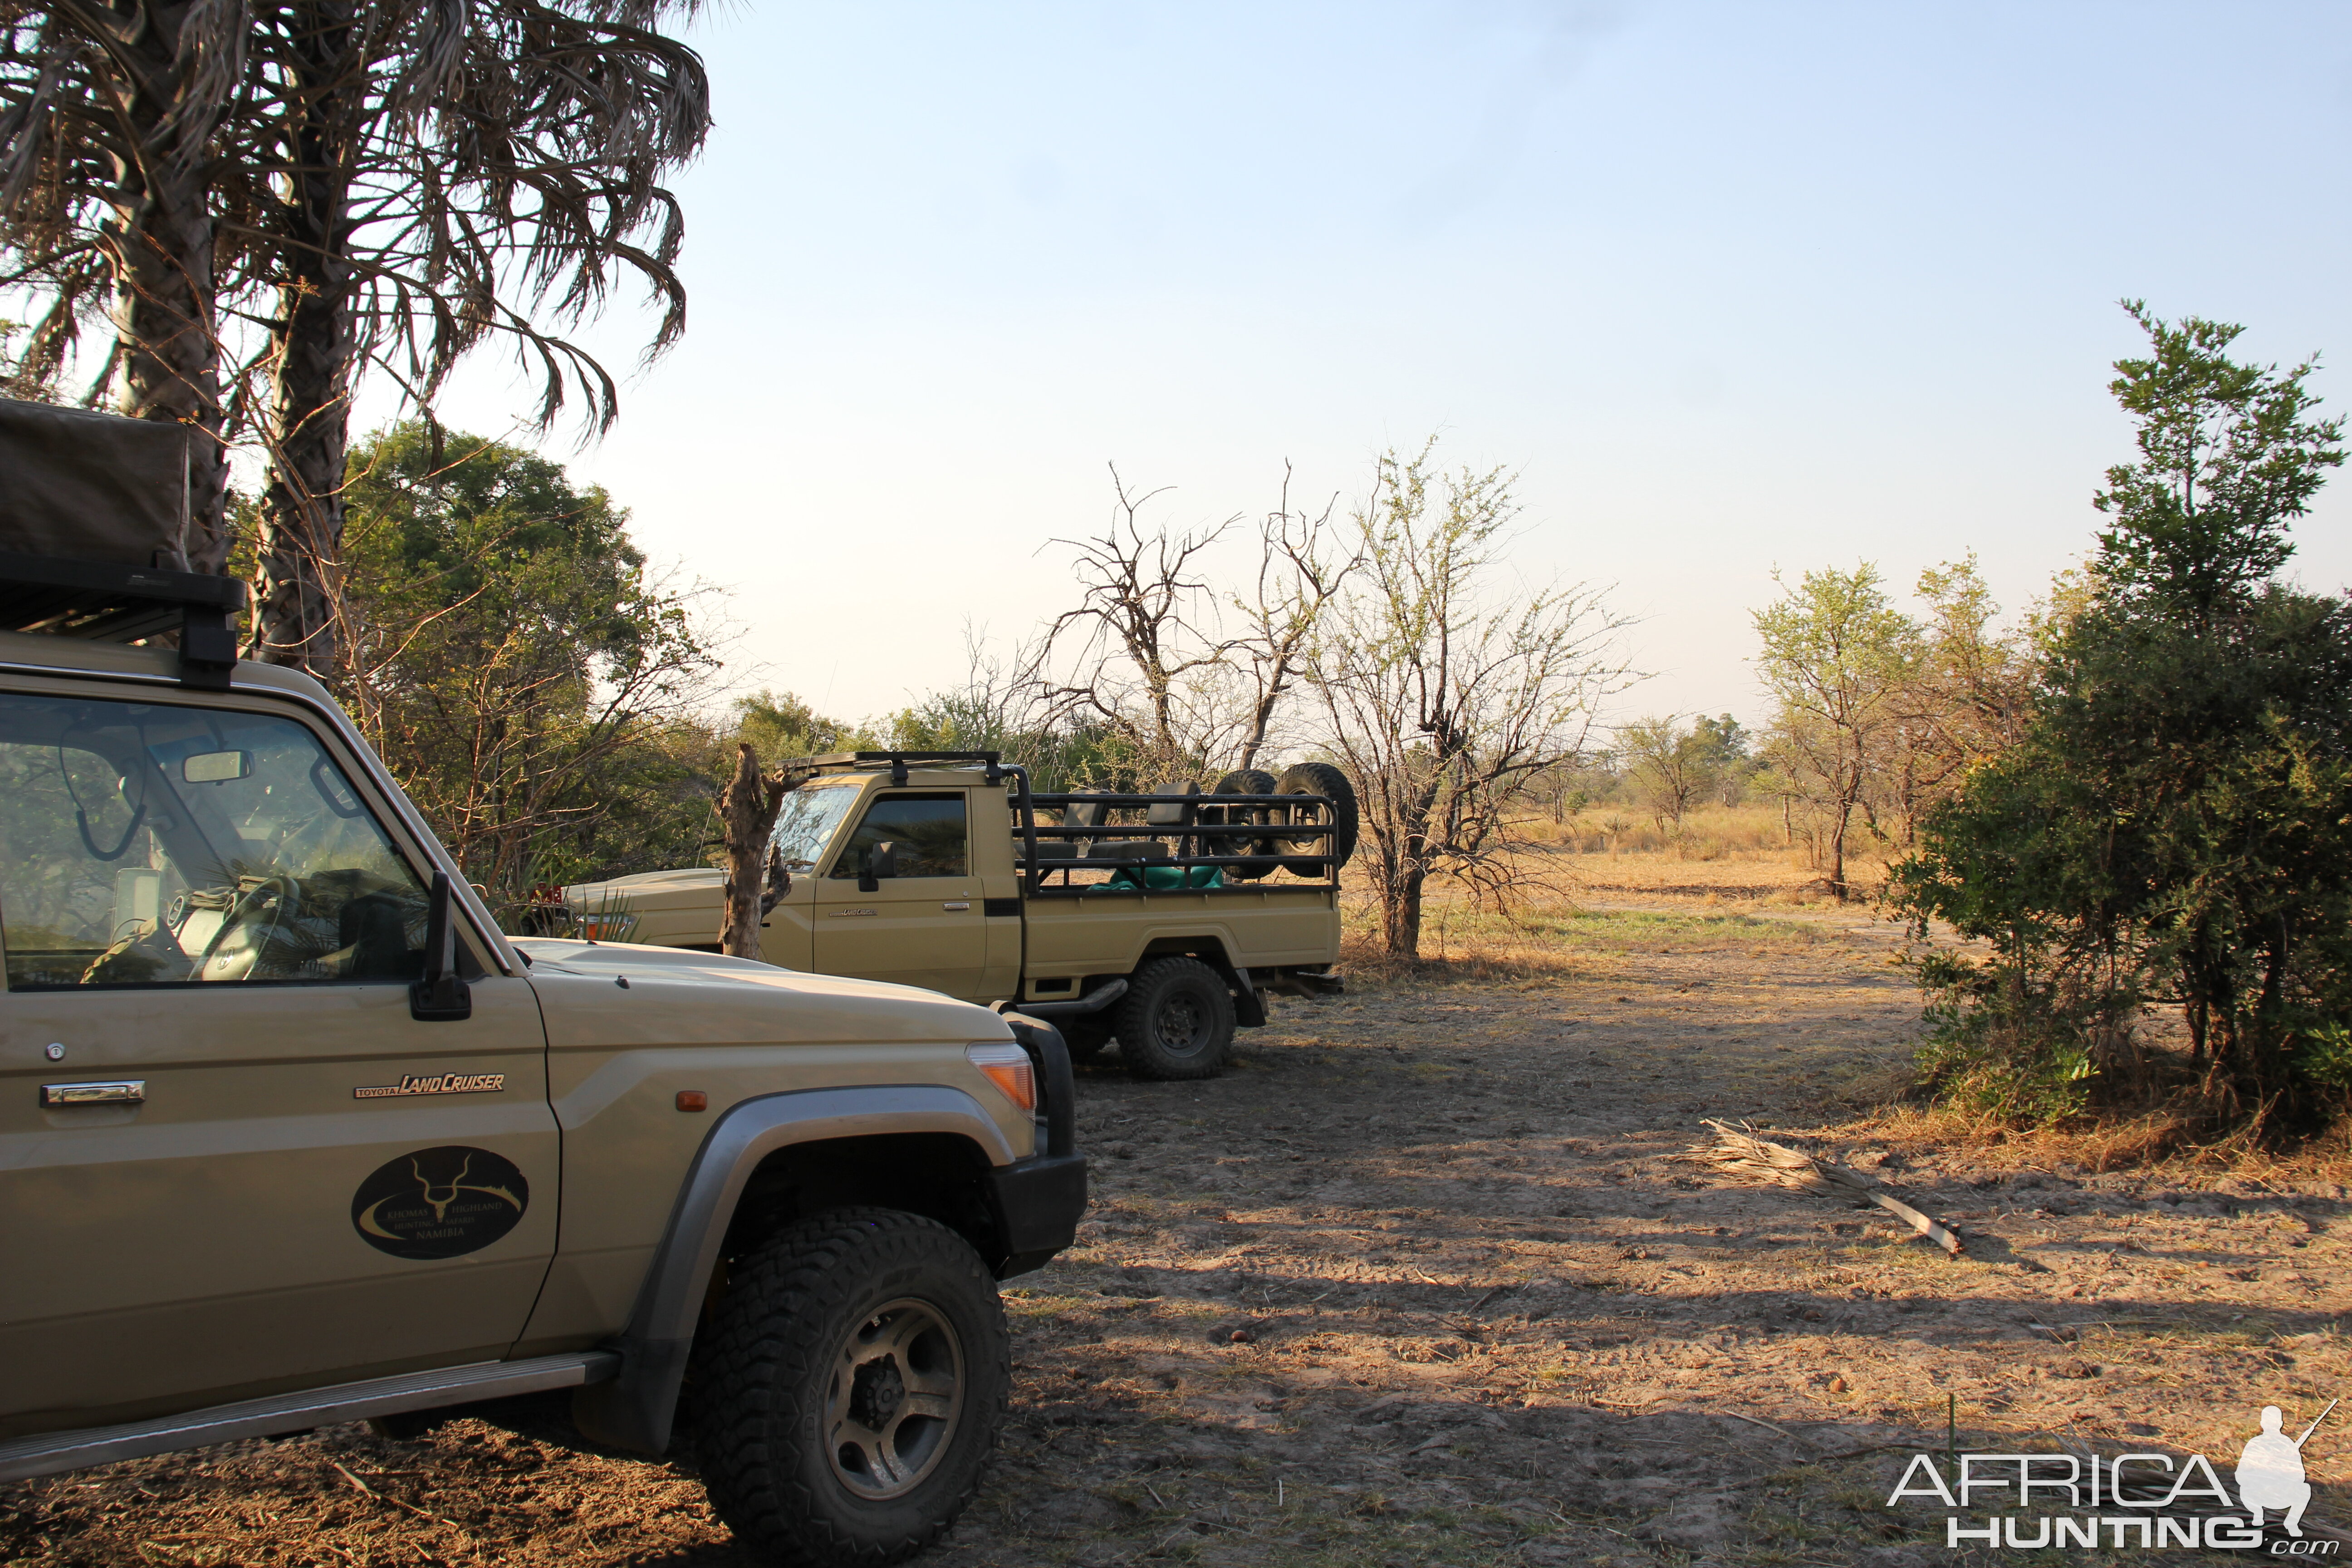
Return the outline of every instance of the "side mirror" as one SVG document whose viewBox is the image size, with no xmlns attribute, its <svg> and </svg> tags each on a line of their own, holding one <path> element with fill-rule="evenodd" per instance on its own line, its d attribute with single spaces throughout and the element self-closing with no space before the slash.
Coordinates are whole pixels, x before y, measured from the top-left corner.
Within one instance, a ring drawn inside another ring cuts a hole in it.
<svg viewBox="0 0 2352 1568">
<path fill-rule="evenodd" d="M 470 991 L 457 968 L 457 936 L 452 907 L 452 885 L 446 872 L 435 871 L 430 892 L 423 976 L 411 984 L 412 1016 L 420 1021 L 457 1021 L 471 1017 Z"/>
<path fill-rule="evenodd" d="M 863 854 L 858 888 L 861 892 L 878 892 L 879 879 L 898 877 L 895 841 L 886 841 L 872 846 Z"/>
</svg>

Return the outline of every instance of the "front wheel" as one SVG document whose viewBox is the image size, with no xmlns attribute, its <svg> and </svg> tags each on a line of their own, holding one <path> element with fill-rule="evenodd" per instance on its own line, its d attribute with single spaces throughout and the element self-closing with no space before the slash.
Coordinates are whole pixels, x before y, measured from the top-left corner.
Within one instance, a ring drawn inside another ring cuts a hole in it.
<svg viewBox="0 0 2352 1568">
<path fill-rule="evenodd" d="M 1207 1079 L 1223 1072 L 1230 1054 L 1236 1015 L 1231 994 L 1218 973 L 1194 959 L 1171 956 L 1146 964 L 1134 974 L 1129 991 L 1117 1005 L 1116 1028 L 1123 1061 L 1133 1077 L 1145 1079 L 1176 1080 Z"/>
<path fill-rule="evenodd" d="M 1009 1335 L 994 1284 L 978 1255 L 961 1237 L 932 1220 L 894 1210 L 853 1209 L 789 1225 L 734 1268 L 730 1288 L 709 1321 L 696 1368 L 694 1441 L 714 1511 L 743 1542 L 785 1563 L 826 1568 L 896 1563 L 934 1542 L 969 1503 L 997 1439 L 1009 1390 Z"/>
</svg>

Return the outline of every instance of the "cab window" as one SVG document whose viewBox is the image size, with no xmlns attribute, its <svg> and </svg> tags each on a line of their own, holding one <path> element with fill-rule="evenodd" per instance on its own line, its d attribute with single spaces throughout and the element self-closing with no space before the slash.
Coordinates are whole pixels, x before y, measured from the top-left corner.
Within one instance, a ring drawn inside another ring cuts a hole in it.
<svg viewBox="0 0 2352 1568">
<path fill-rule="evenodd" d="M 830 874 L 835 879 L 857 878 L 867 852 L 877 843 L 895 843 L 897 876 L 903 878 L 966 876 L 966 802 L 962 792 L 943 793 L 884 795 L 875 799 L 836 858 Z"/>
<path fill-rule="evenodd" d="M 0 693 L 0 934 L 10 990 L 215 983 L 404 981 L 419 972 L 426 911 L 425 891 L 341 768 L 308 730 L 285 717 L 199 707 Z"/>
</svg>

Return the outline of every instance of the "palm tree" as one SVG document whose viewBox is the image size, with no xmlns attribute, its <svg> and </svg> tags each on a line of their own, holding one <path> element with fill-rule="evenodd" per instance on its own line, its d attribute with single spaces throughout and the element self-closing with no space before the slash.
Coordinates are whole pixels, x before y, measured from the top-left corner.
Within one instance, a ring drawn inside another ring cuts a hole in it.
<svg viewBox="0 0 2352 1568">
<path fill-rule="evenodd" d="M 191 423 L 206 435 L 194 484 L 193 561 L 215 572 L 227 561 L 226 444 L 257 431 L 270 458 L 258 506 L 257 652 L 331 678 L 340 663 L 341 496 L 353 384 L 369 368 L 389 374 L 425 411 L 458 360 L 494 339 L 510 344 L 539 380 L 538 424 L 548 427 L 575 395 L 600 433 L 616 412 L 614 377 L 564 335 L 633 276 L 662 304 L 650 353 L 661 353 L 683 331 L 686 296 L 675 272 L 683 218 L 660 178 L 697 153 L 709 123 L 707 79 L 697 54 L 658 29 L 696 0 L 180 0 L 0 2 L 0 279 L 44 296 L 16 369 L 16 387 L 51 396 L 100 285 L 111 287 L 113 340 L 86 401 L 114 386 L 124 412 Z"/>
<path fill-rule="evenodd" d="M 530 0 L 488 0 L 455 8 L 421 0 L 360 5 L 350 0 L 286 0 L 256 10 L 255 60 L 272 97 L 263 118 L 274 138 L 251 172 L 281 194 L 257 232 L 237 235 L 268 259 L 276 308 L 268 323 L 268 393 L 261 421 L 271 468 L 260 503 L 256 647 L 262 657 L 331 677 L 340 660 L 341 501 L 352 382 L 370 366 L 392 375 L 424 409 L 464 354 L 495 339 L 509 343 L 538 377 L 542 429 L 579 394 L 593 430 L 608 428 L 615 412 L 614 379 L 590 354 L 544 324 L 575 325 L 634 275 L 663 305 L 651 352 L 667 349 L 684 329 L 685 294 L 673 268 L 683 236 L 681 213 L 659 178 L 697 153 L 709 126 L 708 81 L 694 51 L 656 29 L 686 3 L 540 5 Z"/>
<path fill-rule="evenodd" d="M 244 16 L 233 0 L 0 0 L 0 282 L 47 295 L 19 365 L 16 391 L 53 393 L 68 353 L 101 289 L 110 294 L 114 342 L 84 403 L 97 403 L 111 384 L 120 412 L 192 426 L 187 556 L 198 570 L 218 572 L 226 562 L 226 426 L 217 306 L 220 279 L 213 183 L 225 125 L 234 120 L 244 85 Z"/>
</svg>

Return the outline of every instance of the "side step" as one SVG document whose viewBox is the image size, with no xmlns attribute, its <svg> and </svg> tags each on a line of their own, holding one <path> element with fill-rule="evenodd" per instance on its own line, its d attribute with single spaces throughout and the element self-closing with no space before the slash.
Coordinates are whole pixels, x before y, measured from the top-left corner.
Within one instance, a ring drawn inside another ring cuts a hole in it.
<svg viewBox="0 0 2352 1568">
<path fill-rule="evenodd" d="M 1000 1004 L 996 1009 L 1046 1019 L 1100 1012 L 1123 996 L 1129 987 L 1126 978 L 1116 978 L 1078 998 L 1064 1001 L 1014 1001 Z"/>
<path fill-rule="evenodd" d="M 21 1479 L 156 1454 L 397 1414 L 602 1382 L 616 1374 L 621 1358 L 612 1352 L 583 1352 L 510 1362 L 487 1362 L 341 1384 L 205 1408 L 137 1423 L 59 1432 L 0 1444 L 0 1481 Z"/>
</svg>

